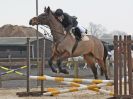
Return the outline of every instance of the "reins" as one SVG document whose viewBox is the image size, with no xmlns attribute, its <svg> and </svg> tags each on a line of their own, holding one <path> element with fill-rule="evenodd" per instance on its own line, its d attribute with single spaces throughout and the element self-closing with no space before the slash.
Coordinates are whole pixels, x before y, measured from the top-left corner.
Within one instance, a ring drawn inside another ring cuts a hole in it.
<svg viewBox="0 0 133 99">
<path fill-rule="evenodd" d="M 66 35 L 69 35 L 67 32 L 65 36 L 64 31 L 65 33 L 64 28 L 60 21 L 52 14 L 53 16 L 56 20 L 56 21 L 60 23 L 62 27 L 62 32 L 59 32 L 56 28 L 55 30 L 56 25 L 55 27 L 53 20 L 50 19 L 50 16 L 47 16 L 47 20 L 50 27 L 51 26 L 51 28 L 50 28 L 52 33 L 53 33 L 53 35 L 55 38 L 55 39 L 59 39 L 58 40 L 54 42 L 54 44 L 56 48 L 55 48 L 58 53 L 57 49 L 58 45 L 68 36 Z M 72 49 L 72 55 L 77 47 L 78 43 L 78 41 L 77 40 L 76 40 L 74 45 Z M 56 38 L 56 33 L 57 35 L 57 33 L 63 36 L 64 37 L 58 38 L 60 39 Z M 51 11 L 51 13 L 52 13 L 52 12 Z M 53 28 L 52 29 L 52 27 L 53 27 Z M 55 35 L 55 36 L 54 36 L 54 35 Z"/>
<path fill-rule="evenodd" d="M 55 28 L 51 28 L 51 32 L 53 32 L 63 35 L 63 36 L 59 41 L 58 43 L 62 42 L 65 38 L 66 38 L 67 34 L 66 35 L 61 32 L 57 31 Z M 51 21 L 50 18 L 49 17 L 47 18 L 49 22 L 53 23 L 52 19 Z M 62 27 L 63 33 L 64 31 L 63 28 L 64 29 L 62 25 Z M 54 14 L 53 16 L 55 17 Z M 59 22 L 58 19 L 57 21 Z M 60 24 L 61 24 L 61 23 L 60 22 Z"/>
</svg>

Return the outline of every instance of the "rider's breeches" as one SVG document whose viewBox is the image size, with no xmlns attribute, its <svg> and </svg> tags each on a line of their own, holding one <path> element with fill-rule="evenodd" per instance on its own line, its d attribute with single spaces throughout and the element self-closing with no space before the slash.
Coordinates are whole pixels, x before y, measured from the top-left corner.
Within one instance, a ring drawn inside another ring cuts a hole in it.
<svg viewBox="0 0 133 99">
<path fill-rule="evenodd" d="M 86 31 L 87 30 L 78 24 L 77 27 L 80 29 L 81 33 L 85 33 Z"/>
</svg>

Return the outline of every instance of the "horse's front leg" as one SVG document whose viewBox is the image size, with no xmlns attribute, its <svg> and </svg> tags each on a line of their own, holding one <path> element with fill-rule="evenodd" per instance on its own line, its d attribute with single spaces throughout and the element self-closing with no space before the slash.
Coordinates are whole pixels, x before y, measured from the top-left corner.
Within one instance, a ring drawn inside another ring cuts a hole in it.
<svg viewBox="0 0 133 99">
<path fill-rule="evenodd" d="M 60 72 L 65 74 L 69 74 L 69 73 L 66 69 L 62 68 L 61 64 L 63 60 L 68 58 L 69 56 L 70 55 L 66 52 L 65 52 L 58 58 L 57 63 L 57 64 L 59 71 Z"/>
<path fill-rule="evenodd" d="M 57 71 L 55 67 L 53 66 L 53 62 L 54 56 L 52 56 L 48 61 L 48 63 L 50 67 L 53 72 L 57 73 Z"/>
<path fill-rule="evenodd" d="M 59 58 L 57 61 L 57 65 L 60 73 L 69 74 L 69 73 L 66 69 L 62 68 L 62 65 L 61 67 L 62 60 Z"/>
</svg>

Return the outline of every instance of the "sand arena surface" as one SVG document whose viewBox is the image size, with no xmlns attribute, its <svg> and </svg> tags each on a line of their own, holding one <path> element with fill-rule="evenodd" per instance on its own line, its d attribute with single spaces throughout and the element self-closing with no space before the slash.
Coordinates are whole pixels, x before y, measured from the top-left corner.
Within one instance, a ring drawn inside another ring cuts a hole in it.
<svg viewBox="0 0 133 99">
<path fill-rule="evenodd" d="M 56 96 L 45 96 L 33 97 L 29 96 L 31 97 L 18 97 L 16 94 L 16 92 L 22 92 L 27 90 L 24 88 L 10 89 L 0 88 L 0 99 L 82 99 L 80 98 L 85 99 L 105 99 L 110 97 L 110 96 L 98 93 L 96 93 L 93 91 L 86 90 L 75 92 L 70 93 L 66 93 Z M 35 88 L 33 89 L 32 90 L 32 91 L 36 91 L 40 89 Z"/>
<path fill-rule="evenodd" d="M 82 99 L 80 98 L 85 99 L 105 99 L 109 97 L 111 96 L 109 96 L 104 94 L 93 92 L 95 91 L 86 90 L 75 92 L 70 93 L 66 93 L 56 96 L 53 97 L 49 96 L 33 97 L 18 97 L 16 94 L 16 92 L 22 92 L 26 91 L 26 80 L 22 79 L 22 77 L 14 73 L 9 74 L 11 75 L 6 75 L 2 77 L 3 80 L 6 79 L 11 78 L 9 79 L 14 78 L 19 78 L 16 80 L 9 80 L 2 81 L 2 88 L 0 88 L 0 99 Z M 87 69 L 79 68 L 79 78 L 93 79 L 93 75 L 90 69 L 89 68 Z M 51 81 L 44 81 L 44 88 L 52 87 L 53 88 L 65 88 L 69 86 L 66 86 L 66 85 Z M 70 74 L 69 75 L 59 74 L 52 73 L 52 71 L 48 68 L 45 69 L 45 74 L 51 76 L 57 76 L 66 77 L 71 78 L 69 77 L 74 77 L 74 70 L 69 70 Z M 36 80 L 30 80 L 31 91 L 40 91 L 40 88 L 36 88 L 37 82 Z M 32 68 L 31 74 L 33 75 L 37 75 L 37 70 L 36 68 Z M 113 87 L 104 87 L 102 88 L 109 91 L 113 90 Z M 105 79 L 105 77 L 103 76 L 101 77 L 99 73 L 99 78 L 101 79 Z M 25 73 L 27 72 L 24 70 L 19 71 Z M 21 81 L 20 79 L 21 77 Z"/>
</svg>

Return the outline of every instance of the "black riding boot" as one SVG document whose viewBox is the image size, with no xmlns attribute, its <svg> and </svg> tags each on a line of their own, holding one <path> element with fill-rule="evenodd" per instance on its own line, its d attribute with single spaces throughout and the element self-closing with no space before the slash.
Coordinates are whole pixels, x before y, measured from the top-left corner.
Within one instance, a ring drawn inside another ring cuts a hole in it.
<svg viewBox="0 0 133 99">
<path fill-rule="evenodd" d="M 80 29 L 77 27 L 76 27 L 73 33 L 74 34 L 77 41 L 80 41 L 81 39 L 82 38 Z"/>
</svg>

